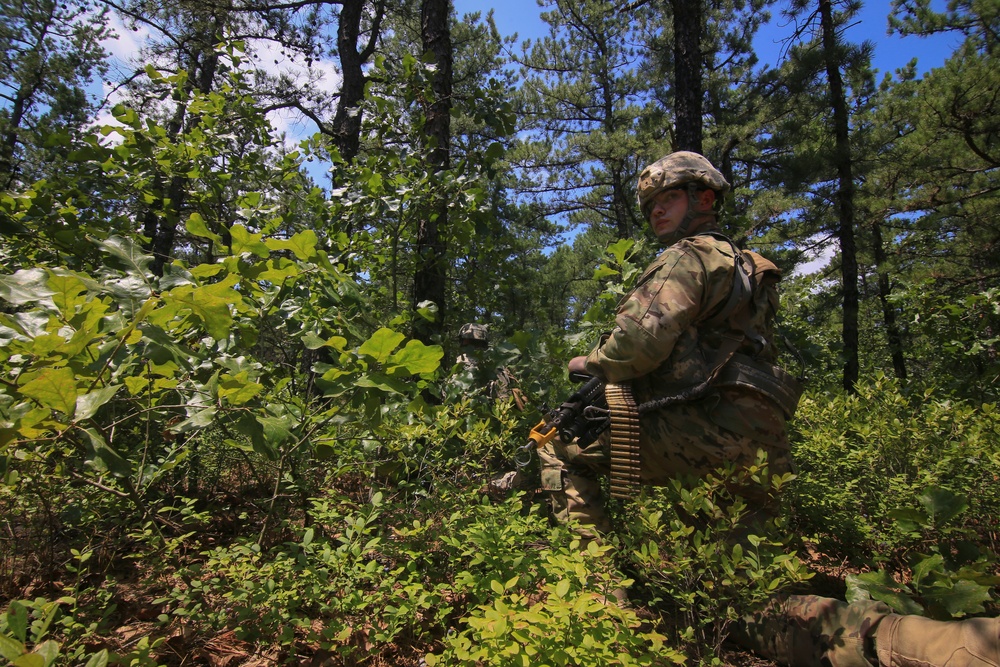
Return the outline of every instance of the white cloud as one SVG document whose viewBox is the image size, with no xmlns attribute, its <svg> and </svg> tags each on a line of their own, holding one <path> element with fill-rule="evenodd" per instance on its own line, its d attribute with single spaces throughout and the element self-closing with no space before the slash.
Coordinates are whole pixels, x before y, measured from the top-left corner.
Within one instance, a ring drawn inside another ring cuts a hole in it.
<svg viewBox="0 0 1000 667">
<path fill-rule="evenodd" d="M 298 55 L 290 59 L 273 40 L 256 40 L 248 44 L 248 51 L 255 67 L 269 76 L 276 77 L 282 76 L 298 82 L 305 82 L 309 89 L 326 94 L 336 93 L 340 89 L 342 78 L 334 62 L 330 60 L 313 61 L 311 67 L 306 65 L 305 59 Z M 294 145 L 313 134 L 317 129 L 314 123 L 296 110 L 284 109 L 269 113 L 268 118 L 275 130 L 286 137 L 286 141 Z"/>
<path fill-rule="evenodd" d="M 270 40 L 254 40 L 247 43 L 247 68 L 255 68 L 272 77 L 284 76 L 313 90 L 328 94 L 337 92 L 341 86 L 342 78 L 334 61 L 330 60 L 313 61 L 310 68 L 301 56 L 290 57 L 282 52 L 280 45 Z M 152 35 L 148 27 L 140 24 L 135 31 L 127 27 L 116 14 L 110 21 L 116 37 L 105 40 L 103 46 L 110 54 L 110 67 L 107 79 L 112 83 L 102 82 L 101 99 L 105 100 L 97 119 L 98 124 L 117 124 L 109 110 L 124 99 L 119 84 L 127 80 L 146 65 L 140 55 L 142 48 L 151 42 Z M 278 136 L 284 136 L 287 144 L 293 146 L 316 132 L 317 128 L 313 122 L 297 111 L 288 109 L 270 112 L 267 117 Z"/>
<path fill-rule="evenodd" d="M 825 269 L 836 254 L 839 249 L 836 243 L 830 237 L 814 236 L 806 241 L 811 246 L 811 250 L 806 252 L 810 260 L 795 267 L 790 276 L 801 276 L 814 274 Z"/>
<path fill-rule="evenodd" d="M 139 56 L 140 49 L 150 41 L 150 33 L 146 26 L 140 25 L 134 30 L 124 25 L 117 15 L 112 15 L 110 26 L 113 30 L 115 37 L 105 39 L 102 43 L 103 48 L 110 54 L 109 61 L 109 71 L 103 84 L 103 92 L 102 99 L 106 100 L 105 107 L 110 108 L 123 100 L 120 90 L 120 84 L 133 76 L 136 71 L 142 68 L 145 64 L 140 61 Z"/>
</svg>

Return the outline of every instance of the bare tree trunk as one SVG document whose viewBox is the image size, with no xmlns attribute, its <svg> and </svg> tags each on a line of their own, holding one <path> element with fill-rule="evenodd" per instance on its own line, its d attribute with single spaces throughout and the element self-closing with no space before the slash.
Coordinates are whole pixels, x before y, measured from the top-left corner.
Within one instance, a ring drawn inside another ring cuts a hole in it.
<svg viewBox="0 0 1000 667">
<path fill-rule="evenodd" d="M 363 68 L 374 52 L 379 35 L 379 27 L 385 11 L 385 0 L 375 0 L 372 9 L 372 29 L 365 47 L 359 49 L 358 41 L 361 35 L 361 22 L 364 15 L 366 0 L 344 0 L 339 17 L 337 42 L 343 80 L 341 84 L 339 101 L 333 122 L 331 134 L 342 158 L 349 162 L 357 156 L 360 148 L 360 136 L 362 123 L 361 104 L 364 98 L 364 88 L 367 81 Z"/>
<path fill-rule="evenodd" d="M 424 52 L 432 56 L 436 67 L 432 82 L 433 98 L 428 106 L 425 134 L 431 170 L 439 174 L 450 167 L 450 118 L 452 87 L 452 50 L 449 21 L 450 0 L 423 0 L 421 10 L 421 31 Z M 414 277 L 413 300 L 414 311 L 418 304 L 427 301 L 435 303 L 439 312 L 433 322 L 418 316 L 414 319 L 412 336 L 428 344 L 440 338 L 445 314 L 446 258 L 446 244 L 443 230 L 447 229 L 448 202 L 439 190 L 431 194 L 430 201 L 419 222 L 416 241 L 416 267 Z"/>
<path fill-rule="evenodd" d="M 686 150 L 702 153 L 703 135 L 702 126 L 703 104 L 701 44 L 702 26 L 702 0 L 671 0 L 674 31 L 674 70 L 676 133 L 676 150 Z"/>
<path fill-rule="evenodd" d="M 889 348 L 895 375 L 899 380 L 905 380 L 907 376 L 907 371 L 903 349 L 902 333 L 897 320 L 895 309 L 888 299 L 891 293 L 891 287 L 888 273 L 885 266 L 885 252 L 881 230 L 881 225 L 876 222 L 872 225 L 875 266 L 877 274 L 878 293 L 883 312 L 883 316 Z"/>
<path fill-rule="evenodd" d="M 819 0 L 825 62 L 834 121 L 835 143 L 834 160 L 838 181 L 837 201 L 839 217 L 838 237 L 841 251 L 841 273 L 843 292 L 843 317 L 842 336 L 845 359 L 843 373 L 843 388 L 853 394 L 859 377 L 859 296 L 858 283 L 859 275 L 855 236 L 855 216 L 853 171 L 849 124 L 849 113 L 837 50 L 837 44 L 831 0 Z"/>
</svg>

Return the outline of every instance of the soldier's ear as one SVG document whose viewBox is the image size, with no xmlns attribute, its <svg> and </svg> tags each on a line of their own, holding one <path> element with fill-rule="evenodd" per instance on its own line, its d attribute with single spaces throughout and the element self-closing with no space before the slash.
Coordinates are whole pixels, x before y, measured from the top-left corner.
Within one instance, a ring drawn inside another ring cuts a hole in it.
<svg viewBox="0 0 1000 667">
<path fill-rule="evenodd" d="M 697 201 L 698 209 L 704 211 L 709 211 L 713 208 L 716 198 L 716 193 L 710 189 L 705 189 L 698 192 Z"/>
</svg>

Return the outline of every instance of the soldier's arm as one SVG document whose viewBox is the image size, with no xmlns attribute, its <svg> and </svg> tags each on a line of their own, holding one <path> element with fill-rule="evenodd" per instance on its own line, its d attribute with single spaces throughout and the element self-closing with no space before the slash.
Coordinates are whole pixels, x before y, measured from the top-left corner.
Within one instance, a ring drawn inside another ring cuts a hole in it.
<svg viewBox="0 0 1000 667">
<path fill-rule="evenodd" d="M 708 312 L 727 295 L 731 280 L 732 259 L 719 261 L 713 244 L 698 242 L 678 244 L 669 249 L 657 260 L 661 265 L 650 275 L 645 277 L 619 307 L 615 327 L 610 336 L 587 357 L 586 371 L 610 382 L 620 382 L 643 376 L 653 371 L 668 359 L 680 335 L 697 320 L 702 313 Z"/>
</svg>

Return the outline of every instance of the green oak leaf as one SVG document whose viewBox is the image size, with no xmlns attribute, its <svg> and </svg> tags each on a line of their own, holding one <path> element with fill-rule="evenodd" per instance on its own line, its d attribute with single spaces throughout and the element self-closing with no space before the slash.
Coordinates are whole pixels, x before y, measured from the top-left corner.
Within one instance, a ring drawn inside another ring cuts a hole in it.
<svg viewBox="0 0 1000 667">
<path fill-rule="evenodd" d="M 77 399 L 79 395 L 76 379 L 76 374 L 68 368 L 49 368 L 41 371 L 29 381 L 19 388 L 21 394 L 34 400 L 44 407 L 53 409 L 63 413 L 68 417 L 72 417 L 75 412 Z"/>
<path fill-rule="evenodd" d="M 364 343 L 359 347 L 359 353 L 370 356 L 380 363 L 384 362 L 401 342 L 405 339 L 404 335 L 384 327 L 378 330 Z"/>
</svg>

